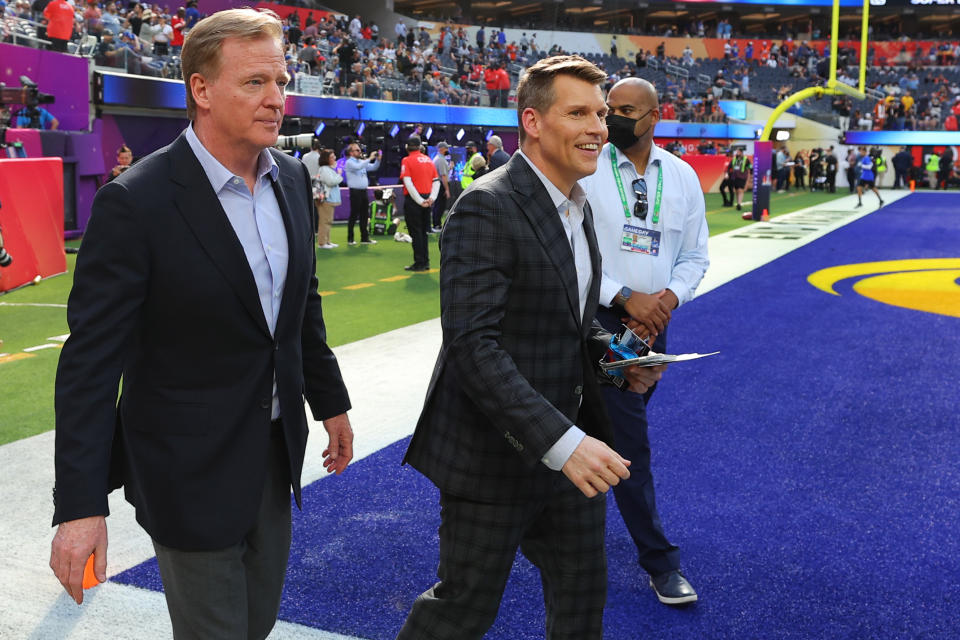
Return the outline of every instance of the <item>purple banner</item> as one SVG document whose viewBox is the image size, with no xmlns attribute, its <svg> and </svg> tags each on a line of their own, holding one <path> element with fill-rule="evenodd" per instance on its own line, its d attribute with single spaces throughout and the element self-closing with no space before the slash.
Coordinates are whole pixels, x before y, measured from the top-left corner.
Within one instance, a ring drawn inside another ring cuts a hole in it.
<svg viewBox="0 0 960 640">
<path fill-rule="evenodd" d="M 88 69 L 89 59 L 72 55 L 0 43 L 0 80 L 8 87 L 20 87 L 19 76 L 25 75 L 38 84 L 39 91 L 56 96 L 54 104 L 41 105 L 59 120 L 59 130 L 89 131 L 90 82 Z M 14 111 L 20 107 L 13 105 Z"/>
<path fill-rule="evenodd" d="M 754 145 L 753 172 L 753 201 L 752 216 L 754 220 L 761 220 L 764 214 L 769 214 L 771 184 L 773 143 L 768 141 L 756 141 Z"/>
</svg>

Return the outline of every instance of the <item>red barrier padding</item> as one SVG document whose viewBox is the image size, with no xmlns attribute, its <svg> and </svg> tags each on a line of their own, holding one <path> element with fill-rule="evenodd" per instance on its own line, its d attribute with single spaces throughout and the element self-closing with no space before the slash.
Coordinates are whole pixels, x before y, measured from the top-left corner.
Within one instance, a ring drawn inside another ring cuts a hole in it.
<svg viewBox="0 0 960 640">
<path fill-rule="evenodd" d="M 29 158 L 25 159 L 0 159 L 0 220 L 5 250 L 14 258 L 10 266 L 0 269 L 0 293 L 33 281 L 38 276 L 45 277 L 66 272 L 66 260 L 64 248 L 64 205 L 62 160 L 58 158 Z"/>
<path fill-rule="evenodd" d="M 722 181 L 724 169 L 729 159 L 723 155 L 685 155 L 681 158 L 693 167 L 700 181 L 702 189 L 704 193 L 715 193 L 719 191 L 719 186 Z"/>
</svg>

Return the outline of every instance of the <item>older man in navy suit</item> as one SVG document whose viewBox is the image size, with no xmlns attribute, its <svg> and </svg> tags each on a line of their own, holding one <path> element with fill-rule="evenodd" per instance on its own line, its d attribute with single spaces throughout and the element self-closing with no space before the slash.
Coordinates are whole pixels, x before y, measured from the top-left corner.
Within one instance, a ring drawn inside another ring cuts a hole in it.
<svg viewBox="0 0 960 640">
<path fill-rule="evenodd" d="M 221 12 L 200 22 L 187 37 L 181 55 L 191 124 L 175 142 L 147 157 L 99 191 L 80 251 L 67 313 L 71 334 L 62 351 L 56 383 L 56 490 L 51 567 L 75 601 L 82 602 L 82 567 L 92 552 L 97 579 L 106 579 L 108 492 L 120 485 L 154 544 L 176 638 L 264 638 L 275 624 L 290 546 L 290 487 L 300 505 L 300 479 L 307 435 L 304 397 L 330 436 L 324 463 L 328 471 L 340 473 L 352 457 L 352 433 L 346 411 L 351 407 L 334 355 L 327 345 L 315 270 L 313 205 L 309 176 L 304 164 L 273 150 L 283 117 L 286 74 L 280 22 L 274 14 L 242 9 Z"/>
</svg>

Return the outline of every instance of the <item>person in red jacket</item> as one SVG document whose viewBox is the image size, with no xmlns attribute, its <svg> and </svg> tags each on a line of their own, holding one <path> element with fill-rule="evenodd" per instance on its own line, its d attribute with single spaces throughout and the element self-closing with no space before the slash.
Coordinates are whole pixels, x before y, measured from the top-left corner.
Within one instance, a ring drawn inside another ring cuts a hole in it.
<svg viewBox="0 0 960 640">
<path fill-rule="evenodd" d="M 511 84 L 509 75 L 506 69 L 503 65 L 497 65 L 496 74 L 496 84 L 499 96 L 499 106 L 504 108 L 508 106 L 508 97 Z"/>
<path fill-rule="evenodd" d="M 170 22 L 173 32 L 170 42 L 171 50 L 174 55 L 179 55 L 181 51 L 184 41 L 184 35 L 183 31 L 186 26 L 185 9 L 181 6 L 172 18 Z"/>
<path fill-rule="evenodd" d="M 49 47 L 52 51 L 67 52 L 67 43 L 73 36 L 75 18 L 74 9 L 66 0 L 52 0 L 45 8 L 43 14 L 47 22 L 47 35 L 51 43 Z"/>
<path fill-rule="evenodd" d="M 489 97 L 490 107 L 496 107 L 499 103 L 499 96 L 498 83 L 496 71 L 496 62 L 486 68 L 483 75 L 486 88 Z"/>
</svg>

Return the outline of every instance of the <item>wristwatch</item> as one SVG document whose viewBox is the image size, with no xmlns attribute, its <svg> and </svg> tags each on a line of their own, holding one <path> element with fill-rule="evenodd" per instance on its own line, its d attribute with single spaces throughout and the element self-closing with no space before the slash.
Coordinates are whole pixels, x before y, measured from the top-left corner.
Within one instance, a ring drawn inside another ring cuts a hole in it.
<svg viewBox="0 0 960 640">
<path fill-rule="evenodd" d="M 612 301 L 614 305 L 625 306 L 627 302 L 632 295 L 633 291 L 628 287 L 624 286 L 614 297 Z"/>
</svg>

